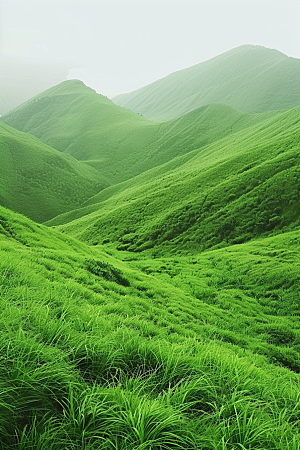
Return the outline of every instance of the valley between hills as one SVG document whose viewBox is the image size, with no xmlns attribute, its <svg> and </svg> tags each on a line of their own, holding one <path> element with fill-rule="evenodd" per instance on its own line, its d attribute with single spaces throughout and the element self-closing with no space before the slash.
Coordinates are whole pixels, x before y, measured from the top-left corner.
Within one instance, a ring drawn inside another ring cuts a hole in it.
<svg viewBox="0 0 300 450">
<path fill-rule="evenodd" d="M 264 47 L 244 45 L 191 68 L 177 72 L 136 91 L 110 100 L 77 80 L 65 81 L 24 102 L 0 118 L 0 265 L 1 291 L 0 450 L 85 450 L 299 450 L 300 446 L 300 151 L 300 61 Z"/>
</svg>

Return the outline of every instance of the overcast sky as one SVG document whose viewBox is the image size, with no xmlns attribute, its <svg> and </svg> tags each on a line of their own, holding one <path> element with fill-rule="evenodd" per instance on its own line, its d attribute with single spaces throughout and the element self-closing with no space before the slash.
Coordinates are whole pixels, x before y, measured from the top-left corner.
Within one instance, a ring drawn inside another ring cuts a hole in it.
<svg viewBox="0 0 300 450">
<path fill-rule="evenodd" d="M 71 70 L 71 77 L 79 78 L 102 94 L 110 96 L 120 93 L 132 91 L 177 70 L 185 68 L 206 60 L 242 44 L 253 44 L 277 49 L 290 56 L 300 58 L 300 0 L 0 0 L 1 10 L 1 52 L 18 57 L 64 61 L 82 68 Z"/>
</svg>

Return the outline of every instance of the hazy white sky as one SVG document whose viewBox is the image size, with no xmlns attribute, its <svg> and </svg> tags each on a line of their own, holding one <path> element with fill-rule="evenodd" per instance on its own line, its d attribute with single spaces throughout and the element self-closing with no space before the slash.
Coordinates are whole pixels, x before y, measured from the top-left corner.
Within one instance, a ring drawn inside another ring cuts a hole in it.
<svg viewBox="0 0 300 450">
<path fill-rule="evenodd" d="M 71 77 L 79 78 L 102 94 L 109 96 L 134 90 L 170 73 L 203 61 L 243 44 L 254 44 L 277 49 L 290 56 L 300 58 L 300 0 L 0 0 L 1 10 L 1 51 L 7 54 L 29 58 L 39 58 L 64 61 L 77 64 L 83 69 L 72 69 Z"/>
</svg>

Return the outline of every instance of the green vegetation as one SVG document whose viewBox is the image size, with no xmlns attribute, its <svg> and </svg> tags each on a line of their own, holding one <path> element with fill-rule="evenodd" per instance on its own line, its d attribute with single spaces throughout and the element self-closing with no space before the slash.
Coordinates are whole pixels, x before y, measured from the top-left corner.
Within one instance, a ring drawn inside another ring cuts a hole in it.
<svg viewBox="0 0 300 450">
<path fill-rule="evenodd" d="M 173 119 L 202 106 L 214 103 L 221 103 L 229 105 L 239 110 L 252 113 L 291 108 L 300 104 L 300 88 L 299 84 L 300 68 L 300 60 L 288 57 L 277 51 L 258 46 L 245 45 L 234 49 L 207 61 L 186 69 L 171 74 L 166 77 L 138 90 L 128 94 L 123 94 L 114 98 L 115 103 L 138 113 L 151 120 L 162 121 Z"/>
<path fill-rule="evenodd" d="M 224 246 L 245 242 L 252 238 L 294 229 L 299 225 L 300 198 L 299 193 L 299 106 L 258 124 L 254 125 L 203 148 L 174 159 L 168 163 L 121 184 L 105 189 L 90 200 L 88 206 L 57 217 L 48 223 L 52 225 L 66 224 L 62 229 L 93 244 L 110 242 L 117 243 L 119 249 L 135 252 L 153 248 L 152 255 L 163 255 L 170 251 L 177 254 L 197 253 L 208 248 Z"/>
<path fill-rule="evenodd" d="M 39 222 L 48 220 L 56 215 L 78 207 L 91 196 L 108 185 L 107 181 L 94 169 L 68 155 L 64 155 L 43 143 L 34 137 L 16 130 L 0 122 L 0 165 L 1 169 L 0 188 L 0 200 L 1 204 L 24 214 Z"/>
<path fill-rule="evenodd" d="M 111 184 L 121 182 L 148 170 L 210 143 L 275 115 L 277 113 L 253 114 L 245 114 L 224 105 L 209 105 L 192 112 L 183 117 L 163 124 L 153 123 L 125 109 L 115 105 L 112 101 L 96 93 L 77 80 L 65 82 L 40 94 L 0 119 L 4 122 L 24 132 L 33 134 L 47 144 L 62 152 L 68 153 L 77 159 L 87 163 L 95 168 L 109 180 Z"/>
<path fill-rule="evenodd" d="M 187 449 L 297 449 L 299 445 L 299 406 L 300 339 L 298 286 L 299 282 L 299 232 L 292 232 L 259 241 L 203 253 L 195 257 L 123 261 L 130 253 L 113 251 L 111 255 L 99 247 L 91 247 L 1 208 L 0 244 L 1 248 L 1 388 L 0 425 L 1 442 L 3 450 L 36 448 L 45 449 Z M 126 284 L 111 279 L 106 275 L 115 272 L 127 280 Z"/>
<path fill-rule="evenodd" d="M 121 285 L 128 286 L 131 284 L 123 277 L 121 272 L 109 264 L 102 261 L 97 260 L 93 259 L 89 259 L 91 260 L 86 260 L 86 267 L 89 272 L 93 274 L 104 278 L 109 281 L 112 281 Z"/>
<path fill-rule="evenodd" d="M 0 450 L 300 450 L 300 327 L 299 269 L 300 221 L 299 106 L 283 111 L 270 111 L 299 104 L 299 89 L 292 86 L 299 62 L 274 51 L 247 45 L 167 79 L 176 94 L 176 83 L 182 75 L 182 96 L 186 97 L 185 111 L 179 95 L 177 107 L 161 89 L 160 114 L 182 115 L 165 123 L 155 123 L 116 105 L 77 81 L 67 81 L 33 98 L 4 117 L 0 127 L 1 162 L 0 205 Z M 193 90 L 205 72 L 204 95 L 193 96 Z M 200 107 L 194 98 L 203 101 L 225 101 Z M 226 103 L 247 111 L 262 111 L 254 114 L 239 111 Z M 164 88 L 166 79 L 154 86 Z M 224 86 L 219 86 L 221 68 Z M 193 82 L 185 75 L 195 73 Z"/>
</svg>

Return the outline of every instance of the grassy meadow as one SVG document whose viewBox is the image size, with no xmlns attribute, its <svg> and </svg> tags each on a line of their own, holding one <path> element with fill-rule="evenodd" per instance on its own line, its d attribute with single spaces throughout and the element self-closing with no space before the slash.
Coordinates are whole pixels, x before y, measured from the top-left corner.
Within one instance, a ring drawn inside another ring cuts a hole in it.
<svg viewBox="0 0 300 450">
<path fill-rule="evenodd" d="M 0 167 L 0 450 L 300 450 L 300 238 L 299 89 L 294 83 L 299 61 L 260 47 L 244 46 L 194 67 L 171 75 L 127 97 L 145 108 L 138 114 L 117 105 L 76 80 L 67 81 L 36 96 L 0 118 Z M 202 79 L 204 92 L 194 92 Z"/>
<path fill-rule="evenodd" d="M 299 449 L 300 368 L 299 285 L 299 233 L 295 232 L 187 257 L 141 258 L 132 259 L 131 253 L 100 247 L 92 247 L 1 208 L 1 387 L 0 428 L 2 449 L 171 449 Z"/>
</svg>

